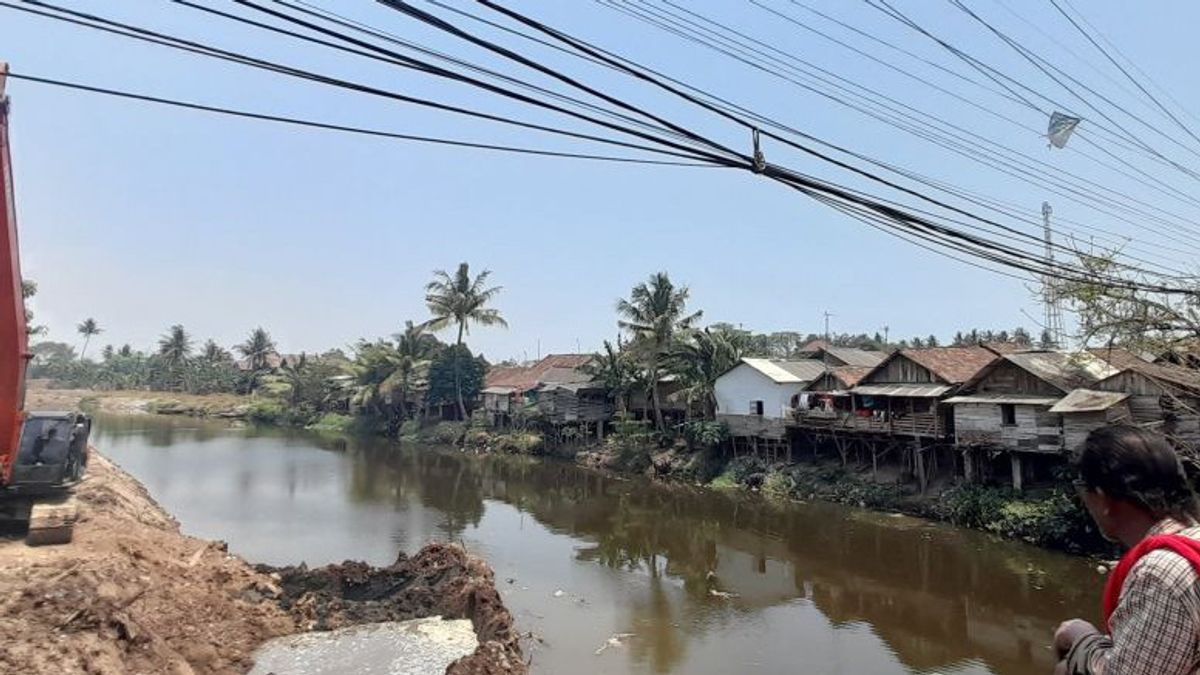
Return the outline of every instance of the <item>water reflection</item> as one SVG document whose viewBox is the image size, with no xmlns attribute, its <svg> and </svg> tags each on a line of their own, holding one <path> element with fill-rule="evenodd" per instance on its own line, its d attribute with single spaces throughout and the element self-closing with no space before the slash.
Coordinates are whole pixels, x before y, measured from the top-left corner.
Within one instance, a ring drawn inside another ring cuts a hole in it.
<svg viewBox="0 0 1200 675">
<path fill-rule="evenodd" d="M 566 464 L 396 446 L 376 440 L 355 440 L 179 420 L 100 418 L 95 442 L 145 480 L 182 520 L 212 528 L 242 553 L 284 563 L 356 557 L 384 563 L 395 545 L 412 551 L 430 538 L 457 539 L 488 556 L 502 581 L 506 573 L 522 580 L 502 589 L 522 623 L 534 623 L 551 645 L 538 662 L 540 672 L 945 672 L 1019 674 L 1051 671 L 1048 633 L 1062 616 L 1091 613 L 1099 578 L 1086 562 L 919 521 L 814 504 L 781 506 L 745 496 L 607 477 Z M 637 635 L 624 647 L 593 655 L 608 636 L 621 631 Z M 578 600 L 556 599 L 549 591 L 566 579 Z M 195 472 L 200 465 L 215 478 L 206 488 Z M 325 536 L 310 541 L 297 534 L 316 528 Z"/>
</svg>

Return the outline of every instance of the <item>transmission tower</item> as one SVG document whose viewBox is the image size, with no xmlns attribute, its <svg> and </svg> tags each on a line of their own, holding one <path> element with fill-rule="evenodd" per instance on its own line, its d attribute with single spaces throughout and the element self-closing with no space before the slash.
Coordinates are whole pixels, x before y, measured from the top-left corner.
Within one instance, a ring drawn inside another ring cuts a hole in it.
<svg viewBox="0 0 1200 675">
<path fill-rule="evenodd" d="M 1043 278 L 1044 329 L 1049 337 L 1052 348 L 1061 348 L 1063 337 L 1062 315 L 1057 288 L 1057 280 L 1046 274 Z M 1050 217 L 1052 213 L 1051 205 L 1047 202 L 1043 202 L 1042 211 L 1044 226 L 1044 232 L 1045 254 L 1047 266 L 1051 267 L 1054 261 L 1053 243 Z"/>
</svg>

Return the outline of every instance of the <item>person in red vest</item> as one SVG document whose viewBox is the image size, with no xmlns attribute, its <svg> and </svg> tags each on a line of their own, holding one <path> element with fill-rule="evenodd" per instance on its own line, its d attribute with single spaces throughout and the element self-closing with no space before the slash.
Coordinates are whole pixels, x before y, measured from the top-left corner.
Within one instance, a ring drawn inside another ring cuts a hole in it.
<svg viewBox="0 0 1200 675">
<path fill-rule="evenodd" d="M 1104 632 L 1080 618 L 1064 622 L 1055 633 L 1055 647 L 1061 660 L 1055 672 L 1062 675 L 1190 675 L 1200 672 L 1200 508 L 1176 452 L 1161 435 L 1133 427 L 1111 426 L 1092 431 L 1075 461 L 1080 478 L 1075 482 L 1084 503 L 1104 537 L 1129 549 L 1109 576 L 1104 597 Z"/>
</svg>

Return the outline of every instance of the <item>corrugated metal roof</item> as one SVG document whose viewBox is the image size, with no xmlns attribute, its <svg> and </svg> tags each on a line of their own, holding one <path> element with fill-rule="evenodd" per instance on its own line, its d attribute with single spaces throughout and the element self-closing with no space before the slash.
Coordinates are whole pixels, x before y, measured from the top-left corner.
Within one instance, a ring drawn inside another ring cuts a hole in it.
<svg viewBox="0 0 1200 675">
<path fill-rule="evenodd" d="M 942 396 L 954 387 L 949 385 L 927 384 L 881 384 L 879 385 L 863 385 L 853 388 L 852 393 L 860 395 L 902 397 L 930 398 Z"/>
<path fill-rule="evenodd" d="M 826 372 L 825 366 L 819 361 L 810 359 L 794 361 L 788 361 L 759 358 L 743 358 L 742 362 L 758 371 L 773 381 L 780 384 L 791 383 L 807 383 L 818 378 Z"/>
<path fill-rule="evenodd" d="M 1025 405 L 1040 405 L 1051 406 L 1062 400 L 1057 397 L 1026 396 L 1009 394 L 974 394 L 976 395 L 956 396 L 944 400 L 943 402 L 949 404 L 1002 404 Z"/>
<path fill-rule="evenodd" d="M 826 347 L 824 352 L 843 362 L 847 366 L 874 367 L 883 361 L 887 356 L 884 352 L 866 350 L 854 348 L 834 347 Z"/>
<path fill-rule="evenodd" d="M 1039 351 L 1009 354 L 1003 358 L 1046 382 L 1065 392 L 1078 388 L 1090 386 L 1119 372 L 1114 366 L 1093 354 L 1086 352 Z"/>
<path fill-rule="evenodd" d="M 1106 410 L 1119 403 L 1129 397 L 1129 393 L 1100 391 L 1085 389 L 1075 389 L 1051 408 L 1049 412 L 1060 413 L 1091 412 Z"/>
<path fill-rule="evenodd" d="M 505 386 L 494 386 L 492 387 L 487 387 L 481 390 L 481 394 L 506 395 L 511 394 L 515 392 L 517 388 Z"/>
</svg>

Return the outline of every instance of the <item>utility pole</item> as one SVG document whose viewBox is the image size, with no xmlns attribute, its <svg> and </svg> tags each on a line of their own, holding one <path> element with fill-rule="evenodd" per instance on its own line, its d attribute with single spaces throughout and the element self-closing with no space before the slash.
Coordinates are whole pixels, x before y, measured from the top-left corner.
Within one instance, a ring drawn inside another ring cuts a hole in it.
<svg viewBox="0 0 1200 675">
<path fill-rule="evenodd" d="M 1044 328 L 1050 339 L 1051 347 L 1056 349 L 1062 347 L 1062 336 L 1063 330 L 1061 308 L 1056 287 L 1056 281 L 1051 275 L 1047 274 L 1043 278 Z M 1051 221 L 1052 208 L 1048 202 L 1043 202 L 1042 209 L 1044 228 L 1045 255 L 1047 267 L 1053 267 L 1054 257 Z"/>
<path fill-rule="evenodd" d="M 830 343 L 830 332 L 829 321 L 831 317 L 835 316 L 835 315 L 826 310 L 824 313 L 824 336 L 826 343 Z"/>
<path fill-rule="evenodd" d="M 882 328 L 884 337 L 883 344 L 884 349 L 886 350 L 890 343 L 889 340 L 889 336 L 890 326 L 885 324 Z"/>
</svg>

